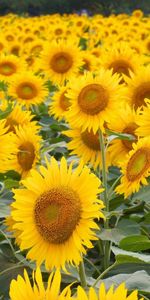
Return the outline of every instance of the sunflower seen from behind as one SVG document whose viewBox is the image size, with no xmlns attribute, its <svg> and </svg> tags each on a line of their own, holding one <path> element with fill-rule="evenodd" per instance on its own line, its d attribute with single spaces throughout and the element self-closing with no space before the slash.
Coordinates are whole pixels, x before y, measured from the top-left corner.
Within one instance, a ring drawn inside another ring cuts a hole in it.
<svg viewBox="0 0 150 300">
<path fill-rule="evenodd" d="M 103 190 L 100 187 L 101 182 L 88 168 L 80 166 L 72 171 L 72 164 L 68 167 L 65 159 L 63 156 L 59 166 L 57 161 L 53 158 L 48 162 L 46 167 L 40 166 L 40 172 L 32 169 L 31 176 L 22 181 L 24 188 L 14 190 L 14 201 L 12 205 L 12 217 L 15 222 L 14 229 L 18 229 L 22 231 L 19 238 L 21 239 L 20 248 L 27 250 L 27 258 L 36 261 L 37 265 L 41 265 L 44 261 L 47 269 L 55 267 L 61 267 L 65 269 L 65 264 L 68 263 L 78 265 L 82 259 L 81 254 L 85 254 L 87 248 L 93 248 L 91 241 L 97 239 L 94 229 L 99 228 L 93 219 L 103 217 L 102 211 L 103 205 L 102 201 L 97 198 L 97 194 Z M 24 213 L 22 215 L 22 209 Z"/>
<path fill-rule="evenodd" d="M 34 272 L 33 270 L 32 277 L 33 284 L 32 286 L 28 274 L 26 270 L 24 270 L 24 277 L 20 276 L 19 274 L 16 280 L 13 279 L 10 284 L 10 290 L 9 292 L 10 300 L 34 300 L 32 299 L 41 300 L 51 300 L 49 299 L 56 300 L 69 300 L 71 299 L 70 294 L 70 289 L 69 287 L 60 292 L 61 276 L 60 272 L 58 270 L 54 273 L 51 273 L 51 274 L 48 279 L 47 285 L 45 288 L 45 284 L 43 280 L 42 281 L 42 276 L 41 272 L 39 268 L 37 268 Z"/>
</svg>

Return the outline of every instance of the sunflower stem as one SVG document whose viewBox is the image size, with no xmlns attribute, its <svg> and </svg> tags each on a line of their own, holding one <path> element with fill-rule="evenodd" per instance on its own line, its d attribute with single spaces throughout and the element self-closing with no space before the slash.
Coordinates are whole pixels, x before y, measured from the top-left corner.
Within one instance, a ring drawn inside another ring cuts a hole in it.
<svg viewBox="0 0 150 300">
<path fill-rule="evenodd" d="M 111 270 L 117 265 L 117 262 L 116 262 L 110 266 L 105 270 L 101 273 L 95 281 L 93 285 L 93 287 L 95 287 L 99 281 L 100 280 Z"/>
<path fill-rule="evenodd" d="M 99 137 L 101 153 L 102 165 L 102 178 L 104 190 L 104 195 L 105 211 L 106 213 L 109 212 L 109 201 L 108 197 L 107 182 L 106 162 L 105 147 L 104 137 L 102 132 L 103 131 L 99 130 Z M 110 243 L 109 241 L 105 241 L 105 248 L 104 263 L 104 267 L 106 270 L 109 266 L 110 258 Z M 104 223 L 104 227 L 107 229 L 109 229 L 109 220 L 106 216 L 106 222 Z"/>
<path fill-rule="evenodd" d="M 82 260 L 79 265 L 79 274 L 81 285 L 83 288 L 87 288 L 86 276 L 85 272 L 85 268 L 83 260 Z"/>
</svg>

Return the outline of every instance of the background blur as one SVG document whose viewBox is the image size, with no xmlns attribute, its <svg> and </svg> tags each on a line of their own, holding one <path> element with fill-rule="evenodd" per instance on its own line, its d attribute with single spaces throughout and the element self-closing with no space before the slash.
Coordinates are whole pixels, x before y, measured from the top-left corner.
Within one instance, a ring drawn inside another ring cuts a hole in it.
<svg viewBox="0 0 150 300">
<path fill-rule="evenodd" d="M 150 0 L 0 0 L 0 16 L 11 12 L 21 14 L 27 13 L 33 16 L 43 14 L 62 13 L 60 14 L 67 13 L 74 13 L 72 12 L 82 13 L 82 10 L 86 9 L 89 14 L 101 13 L 107 16 L 112 13 L 118 14 L 119 13 L 131 13 L 135 9 L 142 9 L 146 15 L 150 13 Z"/>
</svg>

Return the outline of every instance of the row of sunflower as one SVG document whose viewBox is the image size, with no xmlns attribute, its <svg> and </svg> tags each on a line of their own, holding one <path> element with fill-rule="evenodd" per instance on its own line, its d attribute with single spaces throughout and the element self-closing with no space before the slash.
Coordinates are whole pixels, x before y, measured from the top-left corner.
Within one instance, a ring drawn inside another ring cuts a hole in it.
<svg viewBox="0 0 150 300">
<path fill-rule="evenodd" d="M 140 11 L 134 11 L 131 16 L 125 14 L 107 17 L 96 15 L 92 17 L 73 15 L 50 15 L 31 18 L 11 14 L 0 18 L 0 131 L 1 150 L 0 154 L 1 204 L 6 210 L 0 214 L 2 242 L 1 246 L 2 258 L 5 253 L 3 243 L 10 247 L 14 257 L 5 256 L 14 262 L 12 269 L 28 267 L 28 271 L 18 271 L 21 275 L 11 281 L 4 294 L 3 277 L 12 267 L 0 266 L 1 271 L 0 296 L 13 300 L 47 299 L 108 300 L 137 300 L 138 296 L 135 288 L 150 294 L 150 289 L 146 286 L 145 290 L 136 283 L 133 289 L 129 284 L 130 296 L 123 282 L 115 291 L 110 283 L 98 284 L 117 263 L 114 251 L 127 250 L 124 254 L 130 258 L 130 263 L 150 261 L 148 254 L 137 252 L 150 249 L 148 218 L 150 211 L 150 203 L 147 199 L 143 202 L 143 193 L 137 203 L 136 192 L 141 191 L 141 185 L 148 185 L 150 169 L 150 39 L 150 20 Z M 130 232 L 117 235 L 117 231 L 121 224 L 136 226 Z M 132 238 L 132 234 L 136 244 L 125 246 L 122 239 Z M 133 217 L 132 212 L 141 214 L 138 224 L 127 216 Z M 87 275 L 86 262 L 91 265 L 90 276 Z M 47 272 L 57 268 L 48 278 Z M 144 275 L 150 277 L 143 266 Z M 62 281 L 64 289 L 60 288 L 62 272 Z M 143 241 L 137 245 L 135 239 Z M 134 257 L 132 250 L 137 251 Z M 44 282 L 42 278 L 41 269 L 44 276 Z M 110 232 L 116 235 L 110 237 Z"/>
</svg>

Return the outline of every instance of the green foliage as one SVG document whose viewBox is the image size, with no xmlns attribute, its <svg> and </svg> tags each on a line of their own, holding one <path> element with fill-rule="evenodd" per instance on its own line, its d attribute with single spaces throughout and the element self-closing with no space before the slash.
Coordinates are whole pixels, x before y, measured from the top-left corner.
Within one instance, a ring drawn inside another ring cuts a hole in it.
<svg viewBox="0 0 150 300">
<path fill-rule="evenodd" d="M 149 1 L 145 0 L 141 1 L 140 0 L 132 1 L 128 0 L 124 1 L 116 0 L 82 0 L 84 1 L 74 0 L 71 1 L 67 0 L 57 0 L 53 1 L 45 0 L 19 0 L 21 1 L 15 0 L 1 0 L 0 13 L 1 14 L 12 12 L 20 14 L 24 14 L 28 13 L 32 15 L 35 15 L 51 13 L 70 13 L 74 11 L 78 11 L 82 9 L 88 9 L 89 12 L 94 13 L 101 13 L 107 15 L 111 13 L 122 13 L 120 12 L 129 13 L 136 9 L 142 9 L 146 13 L 150 13 L 150 8 Z"/>
</svg>

